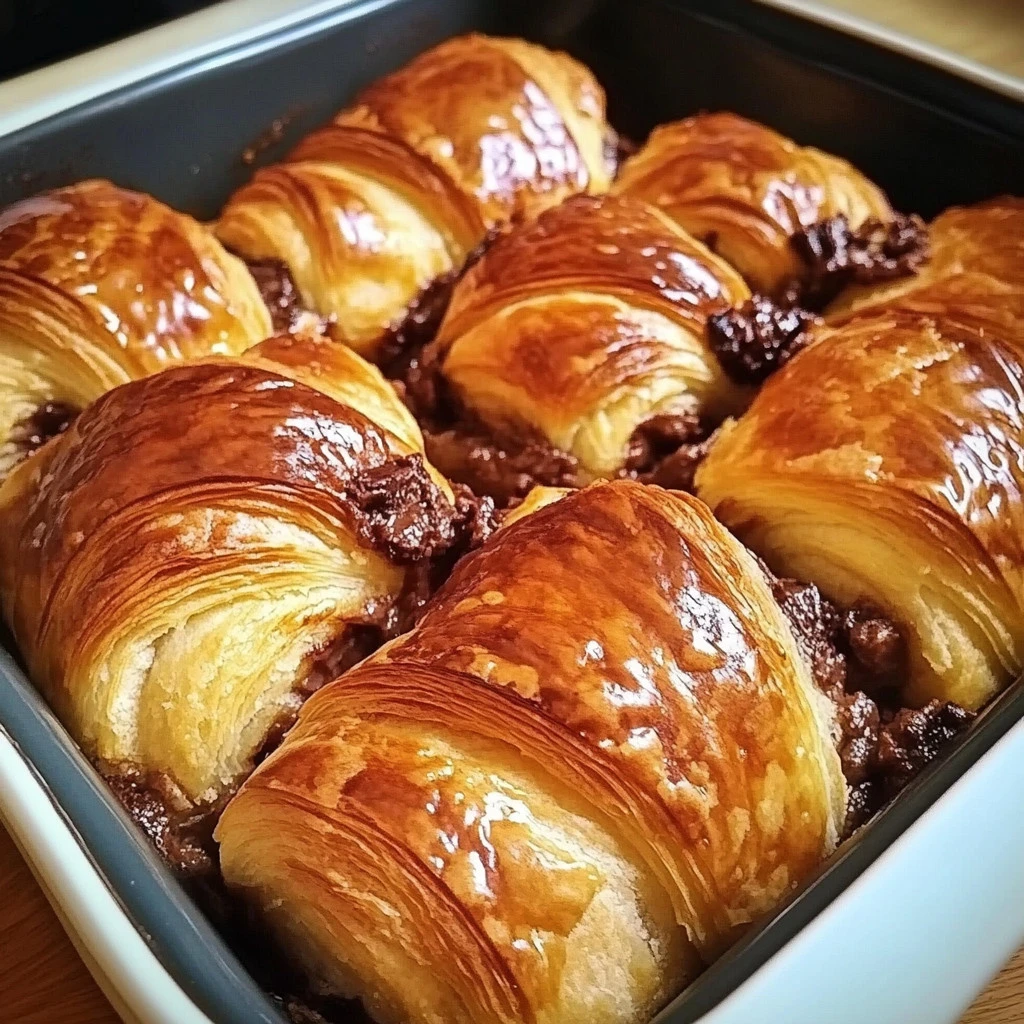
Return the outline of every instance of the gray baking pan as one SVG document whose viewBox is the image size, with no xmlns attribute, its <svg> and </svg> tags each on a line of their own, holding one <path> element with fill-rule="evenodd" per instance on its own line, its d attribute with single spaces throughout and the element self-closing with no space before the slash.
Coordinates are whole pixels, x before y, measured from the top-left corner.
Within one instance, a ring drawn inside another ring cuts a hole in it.
<svg viewBox="0 0 1024 1024">
<path fill-rule="evenodd" d="M 1024 108 L 1011 97 L 903 54 L 770 7 L 739 2 L 645 0 L 490 3 L 479 0 L 370 0 L 325 11 L 257 39 L 161 72 L 0 138 L 0 204 L 83 177 L 102 176 L 152 193 L 172 205 L 208 218 L 252 172 L 241 155 L 278 118 L 286 125 L 279 141 L 260 151 L 258 163 L 271 162 L 348 100 L 359 87 L 448 36 L 471 30 L 516 34 L 568 50 L 589 63 L 608 90 L 612 123 L 636 139 L 656 124 L 701 109 L 726 108 L 766 122 L 788 135 L 841 154 L 879 181 L 899 208 L 930 216 L 949 205 L 1022 190 L 1024 179 Z M 0 651 L 0 723 L 33 767 L 113 893 L 164 967 L 201 1010 L 217 1024 L 281 1021 L 280 1015 L 127 818 L 8 654 Z M 694 1022 L 752 974 L 851 883 L 1024 715 L 1024 689 L 1018 684 L 993 703 L 950 755 L 931 767 L 836 856 L 771 919 L 752 931 L 658 1017 L 663 1024 Z"/>
</svg>

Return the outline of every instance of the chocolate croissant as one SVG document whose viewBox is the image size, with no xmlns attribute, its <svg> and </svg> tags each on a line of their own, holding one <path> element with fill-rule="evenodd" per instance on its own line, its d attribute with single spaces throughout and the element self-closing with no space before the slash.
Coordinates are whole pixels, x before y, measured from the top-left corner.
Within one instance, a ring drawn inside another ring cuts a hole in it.
<svg viewBox="0 0 1024 1024">
<path fill-rule="evenodd" d="M 883 192 L 847 161 L 811 147 L 802 147 L 763 125 L 726 112 L 699 115 L 655 128 L 644 146 L 624 163 L 613 191 L 652 203 L 738 269 L 754 290 L 766 295 L 818 302 L 822 296 L 806 294 L 824 288 L 827 282 L 814 279 L 856 271 L 862 276 L 892 276 L 912 271 L 923 260 L 923 233 L 919 222 L 897 217 Z"/>
<path fill-rule="evenodd" d="M 235 355 L 270 334 L 270 317 L 253 280 L 240 260 L 228 254 L 204 226 L 145 195 L 94 179 L 18 202 L 0 213 L 0 479 L 29 452 L 64 427 L 75 414 L 110 388 L 177 362 L 216 354 Z"/>
<path fill-rule="evenodd" d="M 359 996 L 379 1020 L 620 1024 L 646 1021 L 741 925 L 769 909 L 833 849 L 843 820 L 845 785 L 830 733 L 830 705 L 815 687 L 761 569 L 700 502 L 686 495 L 620 480 L 592 485 L 509 524 L 459 564 L 416 628 L 313 696 L 279 750 L 254 773 L 226 809 L 216 831 L 226 883 L 253 903 L 320 992 Z"/>
<path fill-rule="evenodd" d="M 825 594 L 844 606 L 867 601 L 900 625 L 910 651 L 906 700 L 919 706 L 933 697 L 976 709 L 1024 668 L 1024 398 L 1024 320 L 1000 320 L 959 302 L 955 291 L 941 300 L 938 285 L 929 299 L 930 314 L 897 307 L 857 317 L 839 327 L 819 329 L 816 340 L 769 381 L 741 419 L 724 429 L 696 476 L 697 490 L 719 518 L 779 573 L 816 583 Z"/>
<path fill-rule="evenodd" d="M 248 261 L 275 261 L 290 274 L 305 306 L 333 319 L 332 333 L 367 355 L 378 351 L 386 331 L 401 324 L 412 308 L 431 301 L 425 290 L 457 271 L 490 227 L 514 217 L 529 216 L 577 191 L 605 191 L 612 171 L 606 152 L 612 134 L 604 119 L 604 94 L 587 69 L 566 55 L 518 40 L 471 35 L 446 41 L 365 90 L 326 127 L 310 135 L 283 163 L 261 170 L 228 201 L 217 226 L 220 239 Z"/>
<path fill-rule="evenodd" d="M 499 238 L 456 286 L 438 336 L 425 355 L 460 410 L 503 441 L 538 439 L 576 458 L 582 479 L 613 476 L 628 462 L 631 441 L 645 422 L 679 416 L 693 425 L 702 417 L 717 420 L 742 408 L 750 393 L 727 376 L 710 346 L 706 331 L 709 318 L 749 299 L 748 287 L 733 269 L 655 209 L 625 198 L 577 196 Z"/>
<path fill-rule="evenodd" d="M 929 226 L 931 258 L 914 276 L 850 286 L 844 289 L 825 311 L 830 323 L 838 323 L 861 313 L 872 314 L 879 306 L 889 309 L 896 306 L 925 313 L 948 310 L 951 300 L 957 309 L 968 309 L 973 316 L 996 317 L 1004 321 L 1024 319 L 1024 199 L 1005 196 L 966 207 L 953 207 L 939 215 Z"/>
<path fill-rule="evenodd" d="M 17 467 L 0 490 L 0 601 L 30 675 L 88 754 L 103 763 L 167 776 L 191 802 L 214 802 L 247 772 L 271 731 L 289 722 L 305 693 L 362 653 L 368 629 L 386 635 L 415 566 L 453 543 L 459 522 L 446 484 L 423 462 L 419 430 L 389 385 L 351 350 L 307 335 L 269 339 L 236 360 L 218 359 L 176 367 L 114 389 L 81 413 L 65 433 Z"/>
</svg>

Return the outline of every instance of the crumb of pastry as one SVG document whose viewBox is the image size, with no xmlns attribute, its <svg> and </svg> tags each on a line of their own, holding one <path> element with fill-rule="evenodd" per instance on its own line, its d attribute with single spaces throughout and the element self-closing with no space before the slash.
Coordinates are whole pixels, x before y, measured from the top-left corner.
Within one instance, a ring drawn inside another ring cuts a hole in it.
<svg viewBox="0 0 1024 1024">
<path fill-rule="evenodd" d="M 806 330 L 815 319 L 813 315 L 795 306 L 781 306 L 765 296 L 755 295 L 741 306 L 710 317 L 707 328 L 708 342 L 724 371 L 735 383 L 751 386 L 760 384 L 798 352 L 806 344 Z"/>
<path fill-rule="evenodd" d="M 779 296 L 781 303 L 798 302 L 805 307 L 821 309 L 848 284 L 868 284 L 910 275 L 917 272 L 930 255 L 927 225 L 916 215 L 896 214 L 889 223 L 870 218 L 857 228 L 851 227 L 845 215 L 839 214 L 795 233 L 790 239 L 790 244 L 807 269 L 803 277 L 786 285 Z"/>
</svg>

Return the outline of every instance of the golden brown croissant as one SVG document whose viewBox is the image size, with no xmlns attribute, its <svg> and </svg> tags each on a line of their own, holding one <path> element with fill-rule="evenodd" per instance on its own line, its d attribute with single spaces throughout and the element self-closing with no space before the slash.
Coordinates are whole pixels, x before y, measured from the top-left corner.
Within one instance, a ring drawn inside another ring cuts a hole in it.
<svg viewBox="0 0 1024 1024">
<path fill-rule="evenodd" d="M 929 299 L 931 315 L 906 309 L 877 310 L 835 328 L 819 330 L 817 340 L 770 380 L 741 419 L 724 430 L 697 474 L 697 491 L 723 522 L 780 573 L 813 582 L 842 605 L 867 600 L 901 624 L 910 649 L 909 701 L 918 705 L 936 697 L 976 709 L 1024 667 L 1024 398 L 1024 319 L 1000 323 L 993 315 L 978 320 L 971 305 L 960 305 L 955 291 L 943 300 L 937 283 Z"/>
<path fill-rule="evenodd" d="M 807 263 L 822 255 L 816 247 L 832 243 L 828 230 L 804 253 L 794 243 L 804 232 L 822 224 L 843 225 L 839 245 L 858 243 L 883 250 L 872 254 L 876 265 L 892 259 L 891 273 L 912 269 L 919 261 L 917 233 L 908 229 L 909 238 L 891 239 L 883 229 L 881 238 L 849 239 L 846 233 L 874 225 L 885 225 L 897 218 L 882 191 L 845 160 L 813 148 L 800 146 L 763 125 L 726 112 L 699 115 L 655 128 L 644 146 L 625 162 L 613 191 L 654 204 L 736 267 L 755 291 L 775 296 L 805 281 L 812 269 Z M 910 251 L 896 254 L 884 250 L 902 245 Z"/>
<path fill-rule="evenodd" d="M 305 335 L 269 339 L 236 360 L 220 359 L 176 367 L 114 389 L 81 413 L 65 433 L 17 467 L 0 490 L 0 599 L 31 676 L 91 757 L 169 776 L 190 801 L 214 801 L 247 772 L 271 730 L 294 711 L 318 672 L 329 679 L 358 649 L 368 626 L 386 632 L 413 566 L 453 543 L 457 517 L 447 485 L 423 465 L 419 429 L 380 373 L 345 347 Z"/>
<path fill-rule="evenodd" d="M 332 333 L 368 355 L 377 352 L 386 329 L 397 326 L 432 282 L 459 269 L 490 227 L 514 217 L 531 215 L 576 191 L 605 191 L 610 177 L 603 93 L 587 69 L 569 57 L 520 40 L 471 35 L 447 41 L 364 90 L 331 124 L 308 137 L 283 163 L 261 170 L 227 202 L 217 228 L 221 241 L 248 260 L 277 260 L 288 269 L 306 306 L 335 319 Z"/>
<path fill-rule="evenodd" d="M 64 426 L 68 419 L 109 388 L 183 360 L 238 353 L 270 334 L 271 320 L 254 282 L 241 261 L 227 253 L 208 230 L 188 216 L 172 210 L 148 196 L 95 179 L 20 201 L 0 213 L 0 480 L 26 453 Z"/>
<path fill-rule="evenodd" d="M 815 687 L 761 569 L 700 502 L 686 495 L 623 481 L 597 484 L 543 507 L 546 498 L 461 562 L 415 629 L 319 692 L 303 709 L 296 727 L 228 805 L 217 830 L 227 884 L 251 899 L 321 991 L 359 995 L 382 1021 L 624 1024 L 646 1021 L 740 925 L 768 910 L 833 848 L 843 821 L 845 785 L 830 733 L 831 707 Z"/>
<path fill-rule="evenodd" d="M 1024 198 L 1001 197 L 967 207 L 953 207 L 936 218 L 929 227 L 931 258 L 916 275 L 872 284 L 853 285 L 843 291 L 826 309 L 829 322 L 838 323 L 863 312 L 872 313 L 878 305 L 890 309 L 896 306 L 928 313 L 935 311 L 946 313 L 952 300 L 959 309 L 969 309 L 972 315 L 1009 321 L 1024 319 Z"/>
<path fill-rule="evenodd" d="M 750 293 L 737 273 L 655 209 L 624 198 L 576 196 L 498 239 L 457 285 L 436 341 L 426 354 L 463 411 L 484 424 L 498 439 L 538 439 L 575 457 L 585 478 L 612 476 L 626 464 L 634 434 L 645 423 L 666 415 L 717 420 L 743 407 L 750 394 L 727 377 L 709 345 L 706 334 L 708 318 L 746 300 Z"/>
</svg>

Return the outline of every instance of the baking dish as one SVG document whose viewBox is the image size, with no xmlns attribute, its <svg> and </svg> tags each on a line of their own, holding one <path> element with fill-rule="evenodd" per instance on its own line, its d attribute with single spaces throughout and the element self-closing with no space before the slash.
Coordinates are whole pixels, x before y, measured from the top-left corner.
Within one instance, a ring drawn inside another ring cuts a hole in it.
<svg viewBox="0 0 1024 1024">
<path fill-rule="evenodd" d="M 1022 111 L 1012 98 L 785 14 L 748 5 L 644 3 L 625 11 L 613 4 L 522 5 L 513 12 L 436 0 L 379 0 L 362 4 L 294 6 L 269 25 L 241 30 L 220 45 L 193 41 L 199 55 L 130 84 L 0 139 L 0 199 L 90 175 L 109 176 L 204 216 L 212 214 L 228 192 L 251 172 L 239 155 L 277 117 L 287 124 L 281 140 L 260 153 L 267 161 L 343 102 L 354 89 L 446 36 L 472 28 L 520 34 L 570 49 L 592 65 L 609 90 L 613 122 L 638 137 L 653 123 L 699 107 L 728 107 L 849 157 L 884 185 L 899 205 L 929 214 L 944 206 L 1019 188 L 1024 162 Z M 767 924 L 751 935 L 660 1015 L 663 1021 L 950 1020 L 1024 933 L 1024 922 L 1000 908 L 1020 905 L 1024 880 L 1015 855 L 1021 797 L 1022 697 L 1017 687 L 991 708 L 954 755 L 928 773 Z M 273 1020 L 274 1011 L 134 832 L 11 663 L 7 663 L 0 717 L 26 763 L 12 757 L 3 812 L 97 967 L 130 1013 L 143 1020 Z M 46 831 L 61 812 L 122 910 L 104 908 L 88 861 L 61 862 Z M 111 928 L 123 911 L 147 940 L 132 957 L 117 949 Z M 943 956 L 951 959 L 924 994 L 915 981 Z M 32 787 L 41 783 L 53 802 L 33 810 Z M 948 941 L 953 922 L 961 941 Z"/>
</svg>

